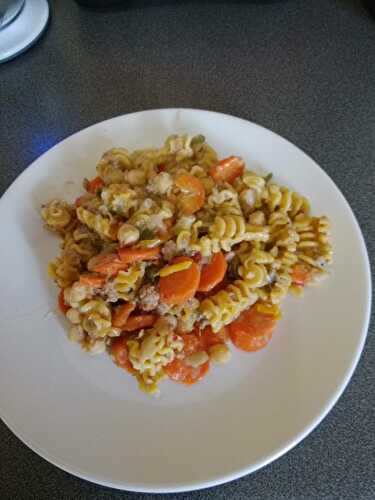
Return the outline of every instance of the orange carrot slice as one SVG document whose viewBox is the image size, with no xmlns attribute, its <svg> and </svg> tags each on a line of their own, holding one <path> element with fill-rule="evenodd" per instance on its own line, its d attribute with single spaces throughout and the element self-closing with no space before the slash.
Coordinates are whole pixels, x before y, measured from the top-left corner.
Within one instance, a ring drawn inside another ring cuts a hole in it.
<svg viewBox="0 0 375 500">
<path fill-rule="evenodd" d="M 65 302 L 64 297 L 64 289 L 60 289 L 58 296 L 58 306 L 60 311 L 65 315 L 66 313 L 70 308 Z"/>
<path fill-rule="evenodd" d="M 202 267 L 199 286 L 198 287 L 198 291 L 207 292 L 214 288 L 218 284 L 222 281 L 224 277 L 227 270 L 228 265 L 226 260 L 222 252 L 214 253 L 210 262 Z"/>
<path fill-rule="evenodd" d="M 296 264 L 293 268 L 291 278 L 292 276 L 292 282 L 297 285 L 302 286 L 306 285 L 307 284 L 311 281 L 311 271 L 309 267 L 309 266 L 302 264 Z"/>
<path fill-rule="evenodd" d="M 100 254 L 90 259 L 89 264 L 89 268 L 90 270 L 104 275 L 111 276 L 117 275 L 118 271 L 126 269 L 128 266 L 127 262 L 122 261 L 117 253 L 112 253 L 110 254 Z"/>
<path fill-rule="evenodd" d="M 217 164 L 211 167 L 210 174 L 216 183 L 221 183 L 225 182 L 232 183 L 238 177 L 243 174 L 245 166 L 244 161 L 240 157 L 236 156 L 230 156 L 223 159 Z"/>
<path fill-rule="evenodd" d="M 184 347 L 182 353 L 184 358 L 176 358 L 165 367 L 165 371 L 169 378 L 177 382 L 187 385 L 191 385 L 199 381 L 208 373 L 210 364 L 208 360 L 202 365 L 197 367 L 193 367 L 186 363 L 185 358 L 196 352 L 203 351 L 205 347 L 202 337 L 196 334 L 200 329 L 195 328 L 193 332 L 188 334 L 181 334 L 184 343 Z"/>
<path fill-rule="evenodd" d="M 143 314 L 141 315 L 135 315 L 129 317 L 126 323 L 123 327 L 123 331 L 133 331 L 144 328 L 148 328 L 154 325 L 158 318 L 158 316 L 153 314 Z"/>
<path fill-rule="evenodd" d="M 238 319 L 231 323 L 228 327 L 229 335 L 234 345 L 240 349 L 249 352 L 260 350 L 268 344 L 272 337 L 273 331 L 276 325 L 277 320 L 271 315 L 258 312 L 256 305 L 242 313 Z"/>
<path fill-rule="evenodd" d="M 211 347 L 218 344 L 225 344 L 228 336 L 227 331 L 225 327 L 220 330 L 215 334 L 210 326 L 206 326 L 203 330 L 200 331 L 201 341 L 203 345 L 205 350 L 207 350 Z"/>
<path fill-rule="evenodd" d="M 200 209 L 204 205 L 205 197 L 205 190 L 203 185 L 201 181 L 196 177 L 192 175 L 188 174 L 180 174 L 175 181 L 176 186 L 182 191 L 182 195 L 179 199 L 179 204 L 183 213 L 187 215 L 191 215 Z"/>
<path fill-rule="evenodd" d="M 83 196 L 79 196 L 75 201 L 75 205 L 76 207 L 80 207 L 85 200 L 86 200 L 85 195 L 81 195 Z"/>
<path fill-rule="evenodd" d="M 165 366 L 165 371 L 170 379 L 175 381 L 186 385 L 190 385 L 194 384 L 200 380 L 208 373 L 209 369 L 209 361 L 207 361 L 203 364 L 195 368 L 187 364 L 183 359 L 179 359 L 175 358 L 172 362 Z"/>
<path fill-rule="evenodd" d="M 104 186 L 104 182 L 99 176 L 89 181 L 87 181 L 86 190 L 89 192 L 94 194 L 100 189 Z"/>
<path fill-rule="evenodd" d="M 134 373 L 134 370 L 129 360 L 128 355 L 127 338 L 122 336 L 114 339 L 111 344 L 110 351 L 115 364 L 122 368 L 123 368 L 131 373 Z"/>
<path fill-rule="evenodd" d="M 190 356 L 189 355 L 199 351 L 204 350 L 204 346 L 201 340 L 201 338 L 194 333 L 190 333 L 188 334 L 182 334 L 181 336 L 183 340 L 184 344 L 183 351 L 186 356 Z"/>
<path fill-rule="evenodd" d="M 127 264 L 133 263 L 139 261 L 145 261 L 156 260 L 160 258 L 160 247 L 146 248 L 138 247 L 132 246 L 134 247 L 123 247 L 118 250 L 118 253 L 122 263 Z"/>
<path fill-rule="evenodd" d="M 131 313 L 135 308 L 135 304 L 131 303 L 125 303 L 115 308 L 112 317 L 112 325 L 117 328 L 121 328 L 125 326 Z"/>
<path fill-rule="evenodd" d="M 200 279 L 200 272 L 199 267 L 190 257 L 180 256 L 175 258 L 171 262 L 171 264 L 175 264 L 187 261 L 191 261 L 191 266 L 187 269 L 179 271 L 164 277 L 161 277 L 159 282 L 160 292 L 160 301 L 166 304 L 173 304 L 178 305 L 183 303 L 194 296 L 198 287 Z"/>
<path fill-rule="evenodd" d="M 93 273 L 85 273 L 81 275 L 80 276 L 79 281 L 82 285 L 86 285 L 91 286 L 95 288 L 102 288 L 106 282 L 106 278 L 102 275 Z"/>
</svg>

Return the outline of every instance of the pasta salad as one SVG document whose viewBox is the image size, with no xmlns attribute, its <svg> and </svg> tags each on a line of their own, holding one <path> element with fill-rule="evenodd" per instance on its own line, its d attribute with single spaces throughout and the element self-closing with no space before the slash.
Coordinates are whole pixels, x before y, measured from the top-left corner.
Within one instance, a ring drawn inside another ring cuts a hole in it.
<svg viewBox="0 0 375 500">
<path fill-rule="evenodd" d="M 72 204 L 55 199 L 42 206 L 41 215 L 46 227 L 61 237 L 61 253 L 48 267 L 48 272 L 59 288 L 58 305 L 70 324 L 68 337 L 90 354 L 109 353 L 116 364 L 135 377 L 143 391 L 150 394 L 158 393 L 159 382 L 166 378 L 188 385 L 194 384 L 207 374 L 211 363 L 227 363 L 231 356 L 229 344 L 248 352 L 256 351 L 268 345 L 281 314 L 280 304 L 288 293 L 302 295 L 305 287 L 319 281 L 327 275 L 327 267 L 332 261 L 329 219 L 325 216 L 311 216 L 308 199 L 272 181 L 272 175 L 263 176 L 247 169 L 242 158 L 234 155 L 220 160 L 202 135 L 171 135 L 161 148 L 137 150 L 131 153 L 122 148 L 114 148 L 104 153 L 96 168 L 96 177 L 83 181 L 84 193 Z"/>
</svg>

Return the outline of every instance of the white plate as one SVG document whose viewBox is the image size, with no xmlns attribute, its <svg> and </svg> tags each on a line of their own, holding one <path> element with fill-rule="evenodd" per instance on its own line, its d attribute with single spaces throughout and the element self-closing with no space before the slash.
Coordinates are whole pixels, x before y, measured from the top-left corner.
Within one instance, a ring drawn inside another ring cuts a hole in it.
<svg viewBox="0 0 375 500">
<path fill-rule="evenodd" d="M 368 258 L 360 229 L 345 199 L 327 175 L 297 147 L 264 128 L 240 119 L 206 111 L 165 109 L 132 114 L 105 121 L 80 132 L 60 143 L 37 160 L 11 186 L 0 201 L 0 312 L 2 328 L 0 338 L 0 415 L 13 432 L 33 450 L 57 466 L 80 477 L 112 487 L 145 492 L 173 492 L 212 486 L 250 473 L 282 455 L 304 438 L 331 409 L 349 381 L 363 348 L 369 319 L 371 289 Z M 221 155 L 238 154 L 244 157 L 249 167 L 273 172 L 277 181 L 308 195 L 317 214 L 325 213 L 332 219 L 335 256 L 332 276 L 319 287 L 311 288 L 303 299 L 289 299 L 284 308 L 285 314 L 269 347 L 255 354 L 235 352 L 230 366 L 216 368 L 198 385 L 188 388 L 169 382 L 162 383 L 162 397 L 154 400 L 138 391 L 135 380 L 114 365 L 108 356 L 90 357 L 66 339 L 64 321 L 56 311 L 56 288 L 46 275 L 47 262 L 57 254 L 58 241 L 42 227 L 39 217 L 39 205 L 56 196 L 72 199 L 79 191 L 83 177 L 94 175 L 95 165 L 103 151 L 117 144 L 131 149 L 159 145 L 167 135 L 174 132 L 203 133 Z"/>
<path fill-rule="evenodd" d="M 4 62 L 9 60 L 26 50 L 34 44 L 44 32 L 49 18 L 49 5 L 47 0 L 26 0 L 24 5 L 21 11 L 16 18 L 2 29 L 0 31 L 0 62 Z"/>
</svg>

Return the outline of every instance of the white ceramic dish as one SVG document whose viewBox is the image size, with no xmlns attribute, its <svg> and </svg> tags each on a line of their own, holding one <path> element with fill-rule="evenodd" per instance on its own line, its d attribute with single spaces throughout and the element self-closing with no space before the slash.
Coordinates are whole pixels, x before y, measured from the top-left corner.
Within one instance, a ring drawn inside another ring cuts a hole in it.
<svg viewBox="0 0 375 500">
<path fill-rule="evenodd" d="M 13 432 L 34 451 L 64 470 L 91 481 L 122 489 L 150 492 L 174 492 L 212 486 L 247 474 L 278 458 L 303 439 L 324 417 L 336 402 L 352 375 L 364 344 L 369 318 L 371 290 L 368 258 L 361 232 L 349 206 L 330 178 L 304 153 L 286 140 L 259 126 L 237 118 L 205 111 L 164 109 L 125 115 L 92 126 L 63 141 L 34 162 L 11 186 L 0 201 L 0 279 L 3 284 L 0 294 L 0 415 Z M 103 151 L 117 144 L 130 149 L 158 145 L 172 132 L 203 133 L 221 155 L 238 154 L 245 157 L 248 167 L 274 173 L 276 180 L 309 196 L 315 213 L 325 213 L 331 218 L 335 257 L 332 276 L 319 287 L 310 289 L 303 299 L 289 299 L 284 307 L 284 316 L 269 347 L 253 355 L 235 351 L 230 366 L 215 369 L 198 385 L 188 388 L 169 382 L 162 383 L 162 396 L 155 400 L 138 391 L 135 380 L 114 365 L 108 356 L 90 357 L 66 339 L 63 319 L 56 311 L 56 288 L 46 275 L 47 262 L 57 254 L 58 240 L 42 228 L 39 216 L 39 205 L 56 196 L 72 199 L 79 192 L 83 176 L 93 176 L 96 163 Z"/>
<path fill-rule="evenodd" d="M 26 50 L 34 44 L 43 33 L 47 25 L 49 17 L 49 5 L 47 0 L 26 0 L 24 5 L 21 11 L 16 18 L 2 29 L 0 31 L 0 62 L 5 62 L 15 57 Z"/>
</svg>

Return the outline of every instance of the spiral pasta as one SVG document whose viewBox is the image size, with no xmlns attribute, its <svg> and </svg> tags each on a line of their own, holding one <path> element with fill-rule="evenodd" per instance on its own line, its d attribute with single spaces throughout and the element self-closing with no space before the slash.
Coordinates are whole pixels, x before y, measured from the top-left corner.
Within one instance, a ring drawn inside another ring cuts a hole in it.
<svg viewBox="0 0 375 500">
<path fill-rule="evenodd" d="M 105 152 L 96 166 L 96 178 L 83 180 L 84 193 L 72 204 L 55 199 L 42 206 L 41 216 L 45 226 L 61 237 L 60 254 L 48 265 L 48 272 L 60 289 L 58 304 L 69 324 L 68 338 L 92 356 L 108 351 L 116 364 L 122 367 L 136 379 L 141 390 L 148 394 L 158 394 L 160 382 L 166 378 L 190 385 L 206 376 L 211 362 L 229 361 L 228 335 L 235 346 L 246 351 L 258 350 L 269 341 L 272 329 L 281 315 L 279 306 L 288 293 L 300 296 L 307 285 L 317 283 L 328 275 L 327 267 L 333 259 L 329 218 L 311 214 L 309 202 L 305 197 L 271 180 L 272 174 L 265 176 L 245 169 L 245 160 L 233 155 L 220 160 L 203 135 L 171 134 L 161 146 L 133 151 L 115 147 Z"/>
<path fill-rule="evenodd" d="M 114 291 L 116 295 L 117 299 L 121 299 L 129 301 L 134 299 L 135 293 L 140 286 L 145 272 L 145 267 L 142 263 L 130 266 L 126 271 L 119 271 L 111 284 Z"/>
<path fill-rule="evenodd" d="M 241 207 L 239 202 L 238 193 L 232 188 L 228 188 L 220 189 L 215 187 L 212 191 L 207 201 L 209 207 L 218 214 L 223 215 L 242 215 Z"/>
<path fill-rule="evenodd" d="M 49 276 L 53 279 L 60 288 L 64 288 L 68 287 L 75 281 L 79 278 L 81 268 L 81 264 L 79 256 L 75 252 L 67 251 L 62 253 L 61 257 L 57 257 L 54 261 L 50 262 L 48 266 L 48 272 Z"/>
<path fill-rule="evenodd" d="M 73 252 L 78 255 L 81 261 L 86 262 L 92 257 L 97 254 L 98 250 L 101 246 L 100 240 L 97 234 L 91 231 L 85 226 L 80 225 L 72 231 L 66 233 L 63 241 L 62 248 L 66 251 Z"/>
<path fill-rule="evenodd" d="M 179 331 L 184 332 L 189 332 L 193 330 L 195 324 L 198 319 L 200 301 L 194 298 L 185 303 L 179 306 L 174 306 L 168 310 L 168 314 L 172 315 L 172 316 L 177 318 L 177 326 Z"/>
<path fill-rule="evenodd" d="M 271 285 L 270 298 L 272 304 L 279 304 L 282 300 L 287 294 L 292 283 L 292 279 L 288 271 L 285 270 L 276 274 L 275 282 Z"/>
<path fill-rule="evenodd" d="M 183 349 L 183 343 L 182 338 L 174 333 L 170 328 L 167 322 L 159 320 L 155 327 L 147 331 L 142 331 L 138 337 L 127 342 L 130 362 L 132 366 L 137 373 L 137 378 L 139 383 L 139 387 L 145 392 L 152 394 L 158 391 L 158 384 L 164 377 L 164 372 L 163 368 L 174 360 L 175 356 Z"/>
<path fill-rule="evenodd" d="M 135 190 L 130 188 L 125 184 L 110 184 L 109 186 L 104 188 L 101 193 L 101 197 L 106 207 L 112 212 L 116 214 L 120 215 L 124 217 L 128 217 L 131 211 L 133 211 L 138 207 L 139 201 Z"/>
<path fill-rule="evenodd" d="M 308 200 L 295 192 L 292 192 L 287 188 L 279 186 L 276 184 L 271 183 L 264 189 L 263 196 L 265 201 L 270 212 L 279 211 L 282 213 L 287 214 L 292 218 L 301 213 L 304 214 L 308 214 L 310 210 L 310 206 Z"/>
<path fill-rule="evenodd" d="M 247 280 L 236 280 L 225 289 L 212 296 L 209 298 L 203 300 L 200 305 L 200 312 L 210 325 L 213 331 L 217 332 L 224 326 L 230 323 L 243 311 L 255 303 L 258 297 Z"/>
<path fill-rule="evenodd" d="M 79 306 L 79 311 L 82 316 L 81 324 L 85 332 L 92 338 L 115 337 L 120 334 L 120 330 L 112 327 L 111 314 L 111 309 L 104 300 L 98 298 L 90 300 Z"/>
<path fill-rule="evenodd" d="M 67 203 L 63 201 L 59 200 L 52 200 L 52 201 L 43 206 L 41 212 L 41 216 L 47 228 L 54 231 L 59 232 L 64 232 L 70 224 L 75 218 L 75 213 L 73 208 Z"/>
<path fill-rule="evenodd" d="M 256 192 L 259 197 L 261 196 L 265 187 L 266 183 L 265 179 L 262 177 L 253 172 L 249 171 L 245 171 L 242 177 L 243 182 L 248 188 L 252 189 Z"/>
<path fill-rule="evenodd" d="M 267 241 L 269 237 L 268 230 L 266 227 L 261 228 L 247 224 L 243 216 L 230 215 L 226 216 L 216 216 L 209 230 L 209 233 L 212 239 L 216 240 L 218 244 L 223 250 L 228 251 L 235 245 L 243 241 Z"/>
<path fill-rule="evenodd" d="M 76 212 L 79 220 L 89 228 L 93 230 L 99 234 L 99 236 L 113 240 L 117 240 L 117 229 L 116 225 L 112 223 L 110 219 L 106 218 L 99 214 L 95 214 L 86 209 L 82 207 L 78 207 Z"/>
</svg>

